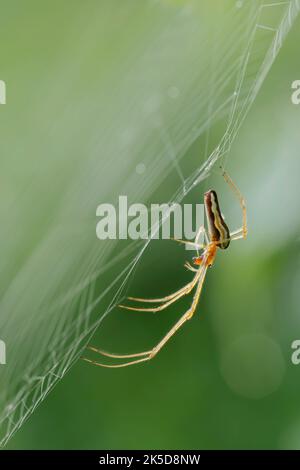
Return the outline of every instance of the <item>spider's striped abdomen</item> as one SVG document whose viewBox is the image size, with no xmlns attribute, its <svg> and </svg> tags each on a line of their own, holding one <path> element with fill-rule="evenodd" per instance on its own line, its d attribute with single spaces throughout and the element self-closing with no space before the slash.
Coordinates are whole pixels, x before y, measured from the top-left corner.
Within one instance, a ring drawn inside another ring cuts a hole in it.
<svg viewBox="0 0 300 470">
<path fill-rule="evenodd" d="M 204 194 L 204 201 L 208 224 L 209 237 L 212 242 L 216 242 L 217 246 L 222 249 L 228 248 L 230 241 L 230 233 L 228 227 L 225 222 L 221 213 L 217 195 L 214 190 L 210 190 Z"/>
</svg>

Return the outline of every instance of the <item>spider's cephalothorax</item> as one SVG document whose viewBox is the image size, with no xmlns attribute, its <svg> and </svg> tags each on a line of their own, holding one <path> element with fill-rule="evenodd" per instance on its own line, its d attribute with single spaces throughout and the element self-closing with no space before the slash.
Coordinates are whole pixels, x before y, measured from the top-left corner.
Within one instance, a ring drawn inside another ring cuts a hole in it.
<svg viewBox="0 0 300 470">
<path fill-rule="evenodd" d="M 218 247 L 222 249 L 228 248 L 230 241 L 230 232 L 225 222 L 221 212 L 216 192 L 213 190 L 208 190 L 204 195 L 204 202 L 207 218 L 208 227 L 208 231 L 209 237 L 211 242 L 215 242 Z"/>
</svg>

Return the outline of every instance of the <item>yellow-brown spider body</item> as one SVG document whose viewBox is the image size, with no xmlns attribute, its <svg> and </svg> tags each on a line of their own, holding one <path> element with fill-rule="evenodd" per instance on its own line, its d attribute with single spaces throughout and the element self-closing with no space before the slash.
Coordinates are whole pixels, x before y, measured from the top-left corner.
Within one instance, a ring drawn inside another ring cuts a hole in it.
<svg viewBox="0 0 300 470">
<path fill-rule="evenodd" d="M 113 354 L 93 347 L 89 347 L 90 350 L 103 356 L 115 359 L 131 359 L 126 362 L 114 364 L 105 364 L 86 358 L 83 359 L 95 365 L 104 367 L 115 368 L 124 367 L 142 362 L 148 361 L 157 355 L 157 354 L 169 340 L 187 320 L 191 319 L 195 311 L 199 301 L 208 267 L 212 266 L 214 262 L 218 248 L 223 249 L 227 249 L 231 241 L 246 237 L 247 233 L 246 208 L 244 198 L 227 173 L 224 171 L 223 176 L 237 197 L 241 206 L 243 218 L 242 228 L 230 233 L 221 212 L 216 192 L 212 189 L 204 194 L 204 203 L 206 212 L 208 229 L 208 235 L 204 227 L 200 227 L 194 242 L 180 240 L 176 240 L 181 243 L 193 245 L 197 249 L 203 249 L 202 254 L 194 258 L 192 263 L 199 268 L 194 267 L 188 262 L 184 264 L 190 271 L 194 272 L 194 276 L 190 282 L 180 289 L 164 297 L 147 299 L 132 297 L 128 297 L 128 300 L 137 302 L 159 304 L 154 307 L 134 307 L 126 305 L 120 305 L 120 307 L 133 311 L 146 312 L 158 312 L 163 310 L 181 298 L 189 294 L 194 290 L 194 293 L 190 307 L 179 319 L 155 347 L 150 350 L 133 354 Z M 206 244 L 202 245 L 198 245 L 198 237 L 201 232 L 204 233 Z"/>
</svg>

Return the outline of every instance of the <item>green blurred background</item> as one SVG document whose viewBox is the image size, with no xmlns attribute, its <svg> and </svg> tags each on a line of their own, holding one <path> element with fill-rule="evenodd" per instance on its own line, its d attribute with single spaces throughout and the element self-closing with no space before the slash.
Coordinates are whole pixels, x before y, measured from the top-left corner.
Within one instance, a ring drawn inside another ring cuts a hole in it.
<svg viewBox="0 0 300 470">
<path fill-rule="evenodd" d="M 231 31 L 231 20 L 238 2 L 223 2 L 222 8 L 212 2 L 166 1 L 69 1 L 37 2 L 1 1 L 0 39 L 1 59 L 0 78 L 8 83 L 7 105 L 1 107 L 1 212 L 3 221 L 1 287 L 3 324 L 11 320 L 10 341 L 28 324 L 26 361 L 44 349 L 43 364 L 53 352 L 52 338 L 59 342 L 69 319 L 78 318 L 78 299 L 66 309 L 56 309 L 56 324 L 47 309 L 51 301 L 88 275 L 96 273 L 92 296 L 95 300 L 133 258 L 125 258 L 97 277 L 97 269 L 119 254 L 123 243 L 113 243 L 108 251 L 95 236 L 95 209 L 100 202 L 113 202 L 118 194 L 128 194 L 132 202 L 167 202 L 190 174 L 203 163 L 225 130 L 220 120 L 202 138 L 185 138 L 203 111 L 199 98 L 213 78 L 198 74 L 203 60 L 212 56 L 211 71 L 216 70 L 211 94 L 222 83 L 219 44 L 233 48 L 247 44 L 246 25 L 251 29 L 251 9 L 244 13 L 243 21 L 234 20 L 241 30 Z M 154 360 L 138 366 L 115 370 L 94 367 L 78 360 L 7 444 L 7 449 L 225 449 L 300 448 L 299 368 L 291 363 L 291 342 L 300 337 L 299 292 L 299 190 L 300 106 L 291 104 L 291 83 L 300 77 L 300 23 L 296 20 L 225 160 L 221 159 L 248 201 L 249 239 L 233 243 L 227 251 L 219 253 L 213 269 L 209 271 L 197 313 Z M 157 315 L 111 310 L 97 330 L 90 344 L 109 350 L 126 353 L 152 348 L 187 307 L 188 298 Z M 182 264 L 194 255 L 170 240 L 151 241 L 126 286 L 126 294 L 144 297 L 163 296 L 181 287 L 191 277 Z M 241 215 L 237 202 L 222 179 L 216 165 L 209 177 L 183 198 L 183 202 L 201 203 L 204 191 L 213 186 L 218 192 L 226 219 L 232 229 L 240 227 Z M 11 376 L 22 376 L 24 341 L 16 348 L 10 343 L 2 386 L 16 393 Z M 92 328 L 111 300 L 110 291 L 104 305 L 96 303 L 93 320 L 77 325 L 79 329 Z M 175 156 L 181 154 L 180 167 L 169 171 L 168 143 L 173 142 Z M 64 243 L 48 246 L 58 230 L 63 232 Z M 154 93 L 168 89 L 169 99 L 161 103 Z M 35 304 L 35 294 L 53 285 L 53 289 Z M 19 316 L 12 304 L 7 292 L 18 301 Z M 143 174 L 134 171 L 139 162 L 145 165 Z M 204 48 L 206 29 L 213 32 Z M 79 355 L 88 338 L 76 346 Z M 44 248 L 32 261 L 37 246 Z M 0 337 L 7 339 L 4 325 Z M 212 113 L 205 107 L 208 121 Z M 4 408 L 7 401 L 2 391 Z M 103 251 L 103 260 L 96 258 Z"/>
</svg>

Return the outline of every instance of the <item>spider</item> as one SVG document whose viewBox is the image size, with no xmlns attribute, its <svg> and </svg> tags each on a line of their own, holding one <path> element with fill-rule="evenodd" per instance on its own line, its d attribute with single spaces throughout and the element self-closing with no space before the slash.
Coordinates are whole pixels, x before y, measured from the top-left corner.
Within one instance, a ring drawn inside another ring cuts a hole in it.
<svg viewBox="0 0 300 470">
<path fill-rule="evenodd" d="M 180 289 L 173 293 L 161 298 L 153 298 L 149 299 L 143 298 L 128 297 L 128 300 L 137 302 L 159 304 L 158 306 L 149 308 L 141 307 L 134 307 L 126 305 L 119 305 L 119 307 L 129 310 L 143 312 L 158 312 L 163 310 L 184 296 L 189 295 L 195 288 L 195 292 L 190 306 L 187 310 L 160 341 L 150 350 L 138 353 L 121 355 L 111 353 L 89 346 L 88 349 L 103 356 L 115 359 L 124 359 L 129 361 L 113 364 L 107 364 L 94 361 L 87 358 L 82 358 L 86 361 L 95 365 L 104 367 L 113 368 L 125 367 L 143 362 L 148 361 L 155 357 L 158 353 L 169 340 L 185 323 L 193 317 L 199 300 L 208 268 L 212 266 L 214 262 L 218 248 L 223 249 L 227 249 L 231 241 L 243 238 L 245 239 L 248 231 L 247 226 L 246 204 L 242 194 L 229 175 L 222 168 L 222 175 L 237 198 L 239 202 L 242 212 L 242 227 L 237 230 L 230 232 L 225 222 L 221 212 L 216 191 L 212 190 L 207 191 L 204 195 L 204 203 L 208 229 L 208 234 L 204 226 L 200 227 L 196 236 L 194 242 L 183 240 L 174 240 L 181 243 L 193 245 L 197 250 L 197 256 L 193 258 L 194 267 L 187 261 L 184 266 L 194 273 L 193 279 Z M 201 245 L 197 243 L 200 233 L 204 234 L 205 243 Z M 199 249 L 203 250 L 200 256 Z"/>
</svg>

